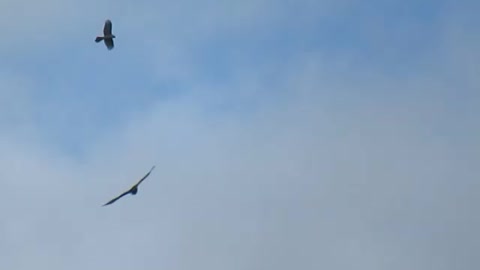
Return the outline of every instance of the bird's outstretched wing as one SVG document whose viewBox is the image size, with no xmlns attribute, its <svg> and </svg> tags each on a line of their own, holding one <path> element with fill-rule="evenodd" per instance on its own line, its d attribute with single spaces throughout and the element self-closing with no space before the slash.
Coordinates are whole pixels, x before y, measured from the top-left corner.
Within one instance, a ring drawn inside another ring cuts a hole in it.
<svg viewBox="0 0 480 270">
<path fill-rule="evenodd" d="M 107 19 L 105 22 L 104 26 L 104 30 L 103 31 L 105 36 L 110 36 L 112 33 L 112 23 L 111 21 Z"/>
<path fill-rule="evenodd" d="M 122 197 L 128 194 L 129 192 L 130 194 L 130 190 L 126 191 L 120 195 L 115 198 L 111 200 L 102 206 L 104 206 L 109 205 L 113 203 Z"/>
<path fill-rule="evenodd" d="M 137 186 L 141 184 L 140 183 L 146 179 L 151 173 L 155 167 L 154 165 L 149 172 L 135 184 L 132 188 L 135 187 L 139 187 Z"/>
<path fill-rule="evenodd" d="M 112 38 L 105 38 L 104 41 L 106 46 L 108 50 L 110 50 L 114 48 L 114 42 Z"/>
</svg>

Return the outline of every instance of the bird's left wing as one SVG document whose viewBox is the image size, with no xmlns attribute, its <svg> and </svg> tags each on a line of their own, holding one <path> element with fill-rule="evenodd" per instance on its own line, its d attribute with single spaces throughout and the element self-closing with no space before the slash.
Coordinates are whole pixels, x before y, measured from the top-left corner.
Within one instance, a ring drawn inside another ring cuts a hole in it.
<svg viewBox="0 0 480 270">
<path fill-rule="evenodd" d="M 112 22 L 110 20 L 106 20 L 104 26 L 104 35 L 107 36 L 112 34 Z"/>
<path fill-rule="evenodd" d="M 115 198 L 111 200 L 102 206 L 104 206 L 109 205 L 113 203 L 122 197 L 128 194 L 130 191 L 127 191 L 123 193 Z"/>
</svg>

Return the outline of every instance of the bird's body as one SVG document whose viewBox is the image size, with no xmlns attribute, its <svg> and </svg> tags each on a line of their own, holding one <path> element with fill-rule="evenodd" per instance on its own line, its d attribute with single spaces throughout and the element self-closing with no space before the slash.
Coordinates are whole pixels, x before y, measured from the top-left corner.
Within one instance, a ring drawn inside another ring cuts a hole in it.
<svg viewBox="0 0 480 270">
<path fill-rule="evenodd" d="M 135 195 L 136 195 L 138 191 L 138 187 L 142 181 L 143 181 L 148 177 L 155 167 L 154 165 L 149 172 L 133 186 L 127 191 L 126 191 L 120 195 L 115 198 L 111 200 L 102 206 L 110 205 L 122 197 L 128 194 Z"/>
<path fill-rule="evenodd" d="M 97 36 L 95 40 L 97 43 L 103 40 L 108 50 L 110 50 L 114 48 L 114 44 L 113 39 L 116 38 L 115 35 L 112 34 L 112 23 L 111 21 L 107 19 L 105 22 L 103 31 L 104 35 L 102 36 Z"/>
</svg>

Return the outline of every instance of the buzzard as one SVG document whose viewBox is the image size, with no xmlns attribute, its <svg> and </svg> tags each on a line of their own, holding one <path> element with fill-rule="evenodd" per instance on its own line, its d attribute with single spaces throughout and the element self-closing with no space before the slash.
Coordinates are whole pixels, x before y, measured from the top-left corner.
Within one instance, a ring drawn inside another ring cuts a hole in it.
<svg viewBox="0 0 480 270">
<path fill-rule="evenodd" d="M 108 50 L 110 50 L 114 48 L 114 43 L 113 38 L 115 38 L 115 35 L 112 34 L 112 23 L 108 18 L 105 22 L 103 31 L 104 35 L 105 36 L 97 36 L 95 40 L 97 43 L 103 40 Z"/>
<path fill-rule="evenodd" d="M 126 191 L 120 195 L 115 198 L 111 200 L 102 206 L 110 205 L 122 197 L 128 194 L 136 195 L 138 190 L 138 187 L 142 181 L 146 179 L 148 177 L 155 167 L 156 166 L 153 166 L 150 171 L 133 186 L 127 191 Z"/>
</svg>

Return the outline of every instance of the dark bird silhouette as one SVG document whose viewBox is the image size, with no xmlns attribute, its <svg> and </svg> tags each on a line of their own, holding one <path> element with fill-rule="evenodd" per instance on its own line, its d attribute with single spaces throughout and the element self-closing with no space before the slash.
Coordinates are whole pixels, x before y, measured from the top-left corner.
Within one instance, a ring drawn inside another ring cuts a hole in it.
<svg viewBox="0 0 480 270">
<path fill-rule="evenodd" d="M 108 50 L 110 50 L 114 48 L 114 43 L 113 38 L 115 38 L 115 35 L 112 34 L 112 23 L 108 18 L 105 22 L 103 31 L 104 35 L 105 36 L 97 36 L 95 40 L 97 43 L 103 40 Z"/>
<path fill-rule="evenodd" d="M 110 205 L 122 197 L 128 194 L 135 195 L 136 195 L 138 191 L 138 187 L 142 181 L 143 181 L 148 177 L 155 167 L 154 165 L 149 172 L 133 186 L 127 191 L 126 191 L 120 195 L 115 198 L 111 200 L 102 206 Z"/>
</svg>

